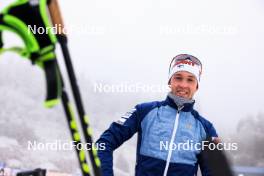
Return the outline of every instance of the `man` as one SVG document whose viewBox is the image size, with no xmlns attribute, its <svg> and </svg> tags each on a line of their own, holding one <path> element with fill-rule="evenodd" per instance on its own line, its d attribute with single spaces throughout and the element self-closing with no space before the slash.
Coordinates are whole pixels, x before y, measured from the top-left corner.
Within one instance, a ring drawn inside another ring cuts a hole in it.
<svg viewBox="0 0 264 176">
<path fill-rule="evenodd" d="M 199 165 L 203 176 L 210 176 L 209 170 L 200 155 L 200 150 L 192 148 L 190 143 L 198 144 L 207 138 L 216 138 L 217 134 L 212 124 L 207 120 L 199 115 L 197 111 L 193 109 L 194 101 L 193 97 L 199 87 L 201 72 L 202 74 L 202 64 L 196 57 L 186 54 L 182 54 L 174 57 L 170 64 L 168 84 L 171 90 L 168 94 L 166 100 L 139 104 L 131 111 L 122 116 L 120 120 L 111 124 L 110 128 L 103 133 L 96 143 L 105 143 L 105 150 L 98 151 L 98 155 L 101 161 L 101 165 L 103 176 L 113 176 L 113 151 L 137 132 L 138 133 L 136 167 L 136 176 L 192 176 L 197 174 L 198 166 Z M 184 150 L 179 144 L 183 146 L 187 144 L 188 149 Z"/>
</svg>

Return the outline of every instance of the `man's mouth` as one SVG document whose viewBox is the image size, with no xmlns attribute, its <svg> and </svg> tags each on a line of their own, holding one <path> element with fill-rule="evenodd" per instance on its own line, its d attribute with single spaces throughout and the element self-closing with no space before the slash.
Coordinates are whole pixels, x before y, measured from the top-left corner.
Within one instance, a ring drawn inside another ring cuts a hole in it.
<svg viewBox="0 0 264 176">
<path fill-rule="evenodd" d="M 184 97 L 188 97 L 188 91 L 182 90 L 177 90 L 176 93 L 177 96 Z"/>
</svg>

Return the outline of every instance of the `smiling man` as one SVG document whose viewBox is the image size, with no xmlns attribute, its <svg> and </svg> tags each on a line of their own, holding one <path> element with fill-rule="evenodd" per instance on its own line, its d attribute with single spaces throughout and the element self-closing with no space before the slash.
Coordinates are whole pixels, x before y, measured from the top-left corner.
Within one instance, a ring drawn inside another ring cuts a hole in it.
<svg viewBox="0 0 264 176">
<path fill-rule="evenodd" d="M 202 64 L 196 57 L 186 54 L 180 54 L 173 58 L 170 65 L 169 72 L 168 84 L 171 90 L 164 101 L 158 101 L 139 104 L 135 106 L 132 110 L 128 112 L 117 121 L 112 123 L 110 127 L 103 133 L 97 142 L 105 144 L 105 150 L 98 151 L 98 155 L 101 161 L 101 165 L 103 176 L 113 176 L 113 151 L 136 133 L 138 133 L 136 166 L 135 176 L 193 176 L 197 174 L 198 167 L 199 165 L 203 176 L 212 176 L 205 162 L 200 155 L 200 148 L 194 148 L 195 144 L 199 144 L 206 139 L 210 138 L 213 139 L 217 137 L 216 131 L 212 124 L 198 113 L 193 107 L 195 102 L 193 97 L 199 87 L 200 79 L 202 71 Z"/>
</svg>

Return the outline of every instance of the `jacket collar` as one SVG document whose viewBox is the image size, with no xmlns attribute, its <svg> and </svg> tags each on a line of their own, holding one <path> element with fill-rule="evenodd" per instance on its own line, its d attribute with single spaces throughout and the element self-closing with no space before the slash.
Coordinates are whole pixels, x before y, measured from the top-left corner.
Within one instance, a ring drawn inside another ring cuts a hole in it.
<svg viewBox="0 0 264 176">
<path fill-rule="evenodd" d="M 189 112 L 193 110 L 193 108 L 195 101 L 191 103 L 185 103 L 183 109 L 180 111 Z M 174 101 L 173 102 L 173 98 L 172 100 L 169 96 L 167 96 L 165 102 L 167 104 L 173 108 L 177 110 L 178 110 L 178 108 Z"/>
</svg>

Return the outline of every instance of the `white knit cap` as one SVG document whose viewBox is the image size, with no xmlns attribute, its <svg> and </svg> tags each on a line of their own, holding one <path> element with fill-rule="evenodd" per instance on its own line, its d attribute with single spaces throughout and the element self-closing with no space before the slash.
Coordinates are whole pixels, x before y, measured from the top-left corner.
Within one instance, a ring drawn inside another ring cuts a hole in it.
<svg viewBox="0 0 264 176">
<path fill-rule="evenodd" d="M 197 81 L 199 85 L 200 79 L 200 78 L 202 71 L 202 65 L 200 61 L 200 60 L 195 57 L 191 55 L 185 54 L 181 54 L 176 56 L 175 56 L 171 62 L 169 72 L 168 83 L 169 83 L 172 76 L 177 72 L 182 71 L 186 71 L 194 75 L 197 80 Z"/>
</svg>

